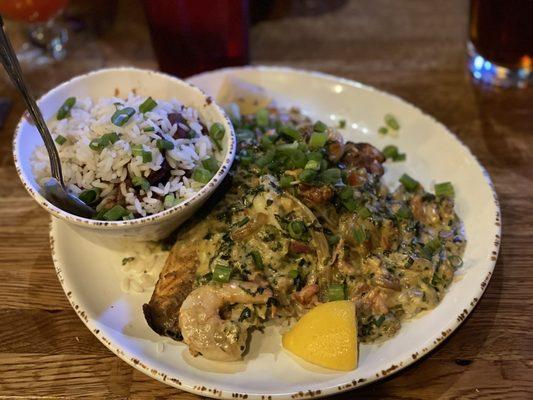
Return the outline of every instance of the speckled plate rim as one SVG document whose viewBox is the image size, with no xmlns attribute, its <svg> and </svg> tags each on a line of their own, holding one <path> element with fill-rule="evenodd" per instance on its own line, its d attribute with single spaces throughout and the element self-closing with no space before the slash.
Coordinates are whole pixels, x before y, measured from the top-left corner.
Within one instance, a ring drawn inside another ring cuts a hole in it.
<svg viewBox="0 0 533 400">
<path fill-rule="evenodd" d="M 219 169 L 209 182 L 202 187 L 191 197 L 173 207 L 151 215 L 130 220 L 116 221 L 99 221 L 78 216 L 62 210 L 51 203 L 39 193 L 28 180 L 24 172 L 18 155 L 20 146 L 21 131 L 27 120 L 24 114 L 19 119 L 12 141 L 12 153 L 16 170 L 20 180 L 26 190 L 40 206 L 54 216 L 80 226 L 88 226 L 111 230 L 126 226 L 138 226 L 165 220 L 200 202 L 209 196 L 223 180 L 229 171 L 234 160 L 236 152 L 236 136 L 230 120 L 223 108 L 214 102 L 212 98 L 199 88 L 189 82 L 164 73 L 147 69 L 131 67 L 111 67 L 100 69 L 76 76 L 56 86 L 37 99 L 37 104 L 52 96 L 58 91 L 76 82 L 99 75 L 118 72 L 128 72 L 153 75 L 175 82 L 196 92 L 204 99 L 203 107 L 212 107 L 221 116 L 228 134 L 225 139 L 227 143 L 227 148 Z"/>
<path fill-rule="evenodd" d="M 265 400 L 279 399 L 317 398 L 340 393 L 372 383 L 394 374 L 412 364 L 436 348 L 452 333 L 458 328 L 475 307 L 483 294 L 491 278 L 498 256 L 501 238 L 501 214 L 498 198 L 494 186 L 488 173 L 471 152 L 460 140 L 441 123 L 415 106 L 396 96 L 355 81 L 319 72 L 309 71 L 287 67 L 267 66 L 249 66 L 245 67 L 232 67 L 199 74 L 188 79 L 193 79 L 214 73 L 227 72 L 237 74 L 242 70 L 285 72 L 295 74 L 301 74 L 383 94 L 393 98 L 419 114 L 421 118 L 426 118 L 436 124 L 461 145 L 481 171 L 486 182 L 493 196 L 495 209 L 494 222 L 496 227 L 490 259 L 487 269 L 487 273 L 465 309 L 454 319 L 444 326 L 440 336 L 428 340 L 431 344 L 426 346 L 422 345 L 413 354 L 397 364 L 386 365 L 381 372 L 358 380 L 350 379 L 350 373 L 346 374 L 347 378 L 345 383 L 338 385 L 325 385 L 321 390 L 278 393 L 272 395 L 241 392 L 231 392 L 189 382 L 178 376 L 171 376 L 151 366 L 140 361 L 127 351 L 116 347 L 103 334 L 80 306 L 76 294 L 71 291 L 64 281 L 62 274 L 63 267 L 57 258 L 54 236 L 55 222 L 52 216 L 50 226 L 50 244 L 55 271 L 66 295 L 72 307 L 89 330 L 111 351 L 131 366 L 151 377 L 163 383 L 188 392 L 208 397 L 233 399 L 237 398 Z"/>
</svg>

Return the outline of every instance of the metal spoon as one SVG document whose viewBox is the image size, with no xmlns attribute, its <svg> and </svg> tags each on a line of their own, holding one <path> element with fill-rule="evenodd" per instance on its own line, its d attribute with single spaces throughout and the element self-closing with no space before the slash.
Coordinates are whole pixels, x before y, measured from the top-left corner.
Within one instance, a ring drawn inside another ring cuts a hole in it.
<svg viewBox="0 0 533 400">
<path fill-rule="evenodd" d="M 28 90 L 24 82 L 19 64 L 10 42 L 4 30 L 4 24 L 0 15 L 0 60 L 7 72 L 13 83 L 22 95 L 27 106 L 27 108 L 43 140 L 49 155 L 50 161 L 52 178 L 43 185 L 42 192 L 43 196 L 53 204 L 65 211 L 86 218 L 90 218 L 95 214 L 95 210 L 87 205 L 77 197 L 69 193 L 65 186 L 63 178 L 60 159 L 52 137 L 47 127 L 43 117 L 34 99 Z"/>
</svg>

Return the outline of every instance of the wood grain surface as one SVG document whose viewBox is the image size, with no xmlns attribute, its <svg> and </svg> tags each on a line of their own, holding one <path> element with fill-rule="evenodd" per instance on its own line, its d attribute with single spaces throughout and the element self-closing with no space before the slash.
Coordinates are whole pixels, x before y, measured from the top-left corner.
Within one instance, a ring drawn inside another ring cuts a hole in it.
<svg viewBox="0 0 533 400">
<path fill-rule="evenodd" d="M 444 123 L 469 147 L 492 176 L 501 202 L 503 218 L 503 241 L 495 272 L 485 294 L 472 314 L 459 329 L 437 349 L 405 370 L 376 384 L 343 394 L 337 398 L 448 399 L 454 398 L 521 399 L 533 397 L 533 90 L 491 90 L 473 85 L 465 68 L 465 50 L 467 19 L 467 1 L 389 0 L 330 1 L 338 8 L 328 11 L 289 6 L 283 17 L 260 22 L 253 27 L 251 34 L 252 63 L 285 65 L 323 71 L 363 82 L 403 97 Z M 13 107 L 0 133 L 0 398 L 122 398 L 141 399 L 159 398 L 192 399 L 197 396 L 168 387 L 136 371 L 109 352 L 84 326 L 69 306 L 54 272 L 48 241 L 49 216 L 26 194 L 16 175 L 11 154 L 11 142 L 14 128 L 24 107 L 4 75 L 0 74 L 0 96 L 13 99 Z M 36 92 L 41 93 L 76 74 L 98 67 L 117 65 L 156 67 L 143 15 L 136 1 L 121 1 L 118 19 L 105 35 L 72 51 L 68 59 L 49 68 L 26 71 Z"/>
</svg>

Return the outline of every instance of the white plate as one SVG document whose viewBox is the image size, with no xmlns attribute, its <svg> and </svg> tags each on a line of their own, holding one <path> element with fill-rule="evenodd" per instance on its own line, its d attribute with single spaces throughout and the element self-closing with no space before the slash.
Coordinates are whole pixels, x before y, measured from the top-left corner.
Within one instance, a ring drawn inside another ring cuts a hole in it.
<svg viewBox="0 0 533 400">
<path fill-rule="evenodd" d="M 499 206 L 488 175 L 466 147 L 440 123 L 398 98 L 355 82 L 322 74 L 298 71 L 284 68 L 250 67 L 217 71 L 190 78 L 192 83 L 214 94 L 225 74 L 232 74 L 265 87 L 280 105 L 298 105 L 311 116 L 331 123 L 346 118 L 345 138 L 373 143 L 379 148 L 391 143 L 407 154 L 407 162 L 386 164 L 385 181 L 394 187 L 401 173 L 406 172 L 430 188 L 434 182 L 451 180 L 456 190 L 457 212 L 464 221 L 468 242 L 464 259 L 464 266 L 442 302 L 436 309 L 415 320 L 405 323 L 397 336 L 380 345 L 360 345 L 359 368 L 350 372 L 335 372 L 304 364 L 283 351 L 277 331 L 272 329 L 265 334 L 253 333 L 250 351 L 243 362 L 223 364 L 189 356 L 186 345 L 166 342 L 164 352 L 159 351 L 156 343 L 162 339 L 150 330 L 143 317 L 141 305 L 149 300 L 151 292 L 133 295 L 121 293 L 120 260 L 132 254 L 126 249 L 119 252 L 97 247 L 62 222 L 53 219 L 51 227 L 51 238 L 53 257 L 58 276 L 70 302 L 87 326 L 107 347 L 132 366 L 161 381 L 184 390 L 212 397 L 261 399 L 266 398 L 318 397 L 362 386 L 406 367 L 438 345 L 463 321 L 479 300 L 490 278 L 498 252 L 500 235 Z M 397 137 L 383 137 L 376 133 L 386 113 L 396 114 L 402 129 Z"/>
</svg>

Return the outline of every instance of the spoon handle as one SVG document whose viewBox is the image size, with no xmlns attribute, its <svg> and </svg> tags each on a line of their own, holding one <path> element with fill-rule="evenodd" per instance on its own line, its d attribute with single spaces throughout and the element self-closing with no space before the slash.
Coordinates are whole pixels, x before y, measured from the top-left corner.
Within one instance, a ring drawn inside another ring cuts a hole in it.
<svg viewBox="0 0 533 400">
<path fill-rule="evenodd" d="M 24 82 L 19 64 L 14 51 L 8 38 L 4 30 L 4 23 L 0 15 L 0 60 L 7 72 L 13 83 L 22 95 L 27 106 L 29 112 L 43 140 L 49 155 L 51 167 L 51 175 L 58 180 L 62 186 L 64 186 L 60 158 L 52 137 L 49 131 L 42 115 L 33 97 L 28 90 Z"/>
</svg>

